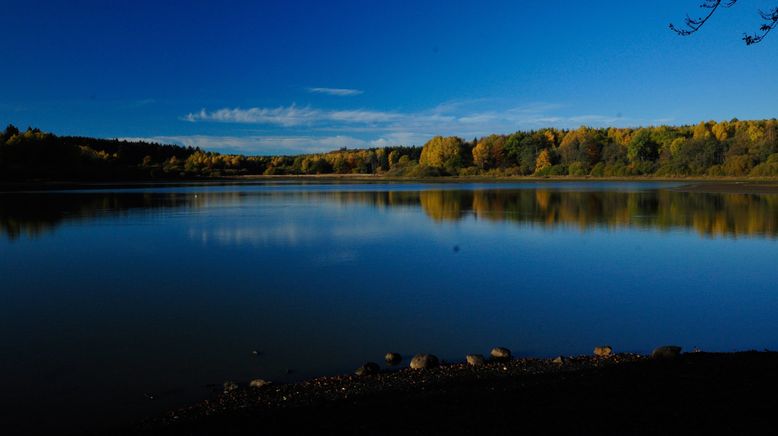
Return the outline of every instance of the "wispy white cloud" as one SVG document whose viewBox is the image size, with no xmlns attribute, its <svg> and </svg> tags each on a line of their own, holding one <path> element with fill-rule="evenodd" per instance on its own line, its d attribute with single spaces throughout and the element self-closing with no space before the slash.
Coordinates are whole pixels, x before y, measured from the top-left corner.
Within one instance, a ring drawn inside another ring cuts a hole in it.
<svg viewBox="0 0 778 436">
<path fill-rule="evenodd" d="M 361 123 L 365 124 L 376 123 L 384 123 L 394 121 L 399 121 L 405 118 L 407 115 L 393 112 L 389 112 L 366 110 L 340 110 L 334 111 L 324 112 L 323 120 L 348 123 Z"/>
<path fill-rule="evenodd" d="M 392 132 L 369 141 L 366 143 L 371 147 L 385 147 L 403 145 L 422 145 L 432 137 L 428 135 L 412 132 L 407 132 Z"/>
<path fill-rule="evenodd" d="M 272 135 L 246 136 L 180 136 L 178 142 L 205 148 L 243 152 L 267 153 L 283 150 L 287 152 L 320 152 L 342 147 L 421 145 L 435 135 L 454 135 L 466 138 L 479 137 L 494 133 L 506 134 L 519 130 L 532 130 L 546 127 L 573 128 L 583 125 L 595 127 L 652 125 L 655 120 L 628 118 L 618 114 L 577 113 L 569 106 L 556 103 L 539 102 L 519 105 L 501 101 L 480 99 L 473 100 L 445 102 L 428 109 L 412 111 L 359 109 L 328 109 L 294 105 L 277 107 L 225 108 L 190 113 L 183 118 L 194 123 L 206 122 L 256 125 L 267 126 Z"/>
<path fill-rule="evenodd" d="M 224 108 L 212 111 L 202 109 L 198 112 L 188 114 L 182 118 L 190 122 L 215 122 L 253 124 L 265 124 L 286 127 L 312 125 L 330 122 L 351 123 L 383 123 L 400 119 L 404 116 L 398 113 L 381 111 L 357 109 L 353 110 L 324 110 L 308 107 L 299 107 L 293 104 L 285 107 L 267 108 Z"/>
<path fill-rule="evenodd" d="M 316 94 L 322 94 L 334 96 L 354 96 L 359 95 L 364 93 L 364 91 L 356 89 L 339 88 L 315 87 L 307 88 L 308 92 Z"/>
<path fill-rule="evenodd" d="M 207 121 L 216 122 L 257 124 L 268 124 L 288 127 L 309 124 L 313 122 L 321 117 L 321 111 L 307 107 L 299 108 L 294 104 L 288 107 L 266 108 L 251 108 L 247 109 L 235 108 L 224 108 L 213 111 L 208 111 L 202 108 L 199 112 L 187 114 L 184 118 L 186 121 L 193 122 Z"/>
<path fill-rule="evenodd" d="M 625 121 L 623 117 L 594 114 L 572 115 L 565 116 L 553 114 L 563 106 L 551 104 L 532 104 L 498 109 L 479 109 L 467 110 L 469 106 L 459 103 L 453 102 L 436 106 L 432 109 L 412 112 L 386 111 L 366 109 L 335 110 L 314 108 L 309 106 L 299 107 L 293 104 L 289 106 L 272 108 L 255 107 L 251 108 L 223 108 L 211 111 L 204 109 L 198 112 L 188 114 L 182 118 L 191 122 L 209 122 L 270 125 L 284 127 L 306 127 L 318 130 L 382 131 L 392 131 L 411 130 L 436 134 L 483 133 L 504 133 L 522 129 L 545 127 L 575 127 L 582 124 L 597 126 L 606 126 Z"/>
<path fill-rule="evenodd" d="M 601 115 L 591 114 L 589 115 L 579 115 L 570 117 L 570 121 L 579 124 L 600 126 L 603 125 L 611 125 L 619 121 L 621 117 L 619 116 L 607 116 Z"/>
<path fill-rule="evenodd" d="M 133 137 L 117 138 L 121 140 L 153 142 L 163 144 L 172 144 L 195 147 L 207 150 L 217 150 L 224 153 L 256 154 L 263 155 L 312 153 L 325 152 L 345 147 L 352 148 L 371 146 L 368 141 L 344 135 L 326 136 L 312 136 L 304 135 L 294 136 L 272 135 L 231 136 L 209 135 L 172 135 L 170 136 Z"/>
</svg>

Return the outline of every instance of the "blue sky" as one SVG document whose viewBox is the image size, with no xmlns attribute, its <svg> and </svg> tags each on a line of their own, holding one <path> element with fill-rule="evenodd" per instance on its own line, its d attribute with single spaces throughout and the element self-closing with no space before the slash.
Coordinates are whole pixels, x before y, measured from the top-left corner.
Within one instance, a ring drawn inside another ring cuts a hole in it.
<svg viewBox="0 0 778 436">
<path fill-rule="evenodd" d="M 703 120 L 776 118 L 778 87 L 778 35 L 772 35 L 759 45 L 746 47 L 739 37 L 758 28 L 757 9 L 775 6 L 775 0 L 741 0 L 735 8 L 721 11 L 700 33 L 682 39 L 666 29 L 669 22 L 680 23 L 686 11 L 698 15 L 699 0 L 614 1 L 372 1 L 260 1 L 242 2 L 60 1 L 3 1 L 0 82 L 0 123 L 36 126 L 59 134 L 147 139 L 198 146 L 217 151 L 256 154 L 291 154 L 348 147 L 422 144 L 433 135 L 478 136 L 544 127 L 627 126 L 694 123 Z"/>
</svg>

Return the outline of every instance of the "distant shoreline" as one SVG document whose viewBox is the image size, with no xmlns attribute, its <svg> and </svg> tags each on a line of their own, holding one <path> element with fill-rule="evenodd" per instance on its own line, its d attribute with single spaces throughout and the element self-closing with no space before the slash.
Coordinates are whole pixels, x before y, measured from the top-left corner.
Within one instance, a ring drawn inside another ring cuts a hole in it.
<svg viewBox="0 0 778 436">
<path fill-rule="evenodd" d="M 329 175 L 271 175 L 178 179 L 108 180 L 49 180 L 27 181 L 0 181 L 0 193 L 31 191 L 98 189 L 130 189 L 134 188 L 248 185 L 270 182 L 284 182 L 365 184 L 386 183 L 406 184 L 415 183 L 438 184 L 456 184 L 479 183 L 491 184 L 565 182 L 673 182 L 686 184 L 674 189 L 685 192 L 778 194 L 778 178 L 709 177 L 690 177 L 686 178 L 642 176 L 624 177 L 587 177 L 555 176 L 539 177 L 533 176 L 495 177 L 471 176 L 410 178 L 363 174 Z"/>
</svg>

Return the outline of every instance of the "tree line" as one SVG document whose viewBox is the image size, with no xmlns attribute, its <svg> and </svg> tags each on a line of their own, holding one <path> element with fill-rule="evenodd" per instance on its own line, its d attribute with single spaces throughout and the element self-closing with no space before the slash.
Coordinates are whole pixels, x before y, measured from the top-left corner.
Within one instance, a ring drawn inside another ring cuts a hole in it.
<svg viewBox="0 0 778 436">
<path fill-rule="evenodd" d="M 0 179 L 67 179 L 198 178 L 258 175 L 370 174 L 402 177 L 469 176 L 575 176 L 605 177 L 660 176 L 664 177 L 693 176 L 778 177 L 778 119 L 746 121 L 734 119 L 720 122 L 710 121 L 688 126 L 662 126 L 638 128 L 595 128 L 584 126 L 577 129 L 560 129 L 550 128 L 477 138 L 468 141 L 458 137 L 434 137 L 422 146 L 402 146 L 361 149 L 342 149 L 330 152 L 292 156 L 251 156 L 217 153 L 189 147 L 151 143 L 54 135 L 30 128 L 23 132 L 11 125 L 0 133 Z"/>
<path fill-rule="evenodd" d="M 519 132 L 509 135 L 493 135 L 467 143 L 455 137 L 435 138 L 425 145 L 419 164 L 441 168 L 450 175 L 482 174 L 508 176 L 518 175 L 523 176 L 535 175 L 613 177 L 648 175 L 671 177 L 676 176 L 744 176 L 767 177 L 778 176 L 778 120 L 744 121 L 734 120 L 721 122 L 702 122 L 693 126 L 664 126 L 640 128 L 593 128 L 584 126 L 573 130 L 545 129 L 529 132 Z"/>
</svg>

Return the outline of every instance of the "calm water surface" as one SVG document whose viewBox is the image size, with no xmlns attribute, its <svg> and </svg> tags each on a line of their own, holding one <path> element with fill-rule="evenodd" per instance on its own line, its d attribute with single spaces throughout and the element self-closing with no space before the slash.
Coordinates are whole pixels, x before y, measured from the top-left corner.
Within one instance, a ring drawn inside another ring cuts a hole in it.
<svg viewBox="0 0 778 436">
<path fill-rule="evenodd" d="M 432 352 L 447 360 L 462 360 L 466 353 L 487 353 L 492 346 L 503 345 L 526 357 L 589 353 L 594 345 L 609 343 L 619 351 L 649 352 L 656 345 L 670 343 L 707 350 L 778 349 L 778 195 L 680 193 L 672 183 L 529 183 L 498 185 L 320 185 L 278 184 L 171 187 L 0 195 L 0 409 L 8 422 L 70 431 L 133 419 L 204 397 L 225 380 L 245 381 L 259 377 L 281 382 L 317 375 L 347 372 L 367 360 L 381 361 L 384 352 Z"/>
</svg>

